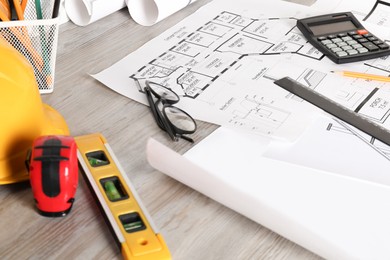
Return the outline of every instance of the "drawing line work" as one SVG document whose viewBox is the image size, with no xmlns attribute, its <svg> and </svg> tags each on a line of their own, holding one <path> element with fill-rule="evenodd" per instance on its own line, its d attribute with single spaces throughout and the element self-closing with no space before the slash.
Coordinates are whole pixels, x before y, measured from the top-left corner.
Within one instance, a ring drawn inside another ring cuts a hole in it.
<svg viewBox="0 0 390 260">
<path fill-rule="evenodd" d="M 336 70 L 332 62 L 308 42 L 296 27 L 297 17 L 305 15 L 304 8 L 295 6 L 292 10 L 285 10 L 286 16 L 270 16 L 273 12 L 265 7 L 261 12 L 244 12 L 235 3 L 229 8 L 211 10 L 193 14 L 199 17 L 203 15 L 201 23 L 183 21 L 152 41 L 160 42 L 157 49 L 152 43 L 138 52 L 133 53 L 98 75 L 103 83 L 102 74 L 117 73 L 122 77 L 113 84 L 113 89 L 140 102 L 145 103 L 143 89 L 146 80 L 154 81 L 171 89 L 182 97 L 178 106 L 190 113 L 194 118 L 221 125 L 292 140 L 300 135 L 310 121 L 310 113 L 318 112 L 308 107 L 301 99 L 275 87 L 274 81 L 284 76 L 291 77 L 352 109 L 356 109 L 360 105 L 359 112 L 377 118 L 375 110 L 366 107 L 373 89 L 383 87 L 371 82 L 367 88 L 366 82 L 338 77 L 328 72 Z M 384 57 L 360 63 L 356 66 L 356 70 L 374 74 L 379 71 L 383 73 L 390 68 L 390 58 Z M 386 115 L 382 119 L 384 125 L 388 124 Z M 378 91 L 378 95 L 381 99 L 384 91 Z M 139 64 L 134 64 L 131 60 L 138 60 Z"/>
<path fill-rule="evenodd" d="M 223 12 L 213 20 L 201 27 L 197 31 L 190 34 L 183 40 L 166 52 L 143 67 L 136 73 L 130 76 L 134 80 L 139 81 L 147 79 L 154 80 L 174 88 L 175 83 L 181 87 L 177 91 L 186 97 L 195 98 L 215 80 L 239 62 L 249 56 L 272 55 L 279 55 L 285 53 L 293 53 L 314 59 L 322 59 L 323 55 L 307 42 L 295 27 L 296 19 L 292 18 L 285 18 L 282 23 L 279 19 L 271 19 L 258 20 L 246 18 L 229 12 Z"/>
</svg>

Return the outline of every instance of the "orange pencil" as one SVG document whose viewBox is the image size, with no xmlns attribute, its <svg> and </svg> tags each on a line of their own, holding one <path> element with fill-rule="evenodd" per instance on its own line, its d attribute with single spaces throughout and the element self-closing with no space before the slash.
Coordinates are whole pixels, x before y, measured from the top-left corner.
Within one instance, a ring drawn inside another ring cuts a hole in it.
<svg viewBox="0 0 390 260">
<path fill-rule="evenodd" d="M 330 71 L 333 73 L 348 77 L 358 78 L 370 80 L 381 81 L 386 82 L 390 82 L 390 77 L 388 76 L 377 75 L 364 73 L 348 71 Z"/>
</svg>

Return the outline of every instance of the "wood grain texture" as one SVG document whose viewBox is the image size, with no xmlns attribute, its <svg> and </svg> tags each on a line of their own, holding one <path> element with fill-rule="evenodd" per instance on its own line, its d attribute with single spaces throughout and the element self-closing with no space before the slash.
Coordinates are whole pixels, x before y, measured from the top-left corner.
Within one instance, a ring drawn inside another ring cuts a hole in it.
<svg viewBox="0 0 390 260">
<path fill-rule="evenodd" d="M 211 0 L 200 0 L 152 27 L 143 27 L 134 23 L 124 9 L 86 27 L 78 27 L 71 23 L 63 24 L 60 29 L 54 92 L 43 96 L 43 101 L 58 110 L 65 118 L 73 136 L 100 132 L 105 136 L 152 217 L 165 239 L 174 259 L 320 259 L 319 257 L 273 232 L 155 170 L 148 165 L 145 154 L 145 146 L 148 138 L 152 137 L 182 154 L 192 146 L 185 141 L 173 142 L 156 125 L 148 108 L 114 92 L 95 80 L 89 75 L 101 71 L 138 48 Z M 0 259 L 121 259 L 121 255 L 80 172 L 80 180 L 74 207 L 69 215 L 64 218 L 44 218 L 36 213 L 31 190 L 28 183 L 23 183 L 0 186 Z M 199 121 L 199 129 L 194 136 L 196 143 L 215 130 L 217 126 Z M 301 4 L 313 2 L 301 0 Z"/>
</svg>

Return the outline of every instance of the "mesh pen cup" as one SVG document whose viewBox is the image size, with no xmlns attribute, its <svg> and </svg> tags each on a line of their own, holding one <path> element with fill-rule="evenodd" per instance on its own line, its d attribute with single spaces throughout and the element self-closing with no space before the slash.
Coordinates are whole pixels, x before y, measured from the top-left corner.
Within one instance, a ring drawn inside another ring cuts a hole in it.
<svg viewBox="0 0 390 260">
<path fill-rule="evenodd" d="M 40 93 L 52 93 L 54 86 L 55 65 L 57 49 L 59 25 L 59 20 L 58 16 L 53 18 L 53 13 L 58 14 L 53 3 L 57 1 L 47 0 L 40 0 L 40 7 L 34 4 L 38 1 L 28 1 L 27 5 L 23 13 L 23 20 L 4 21 L 0 23 L 0 41 L 4 41 L 11 45 L 27 59 L 33 67 L 35 76 Z"/>
</svg>

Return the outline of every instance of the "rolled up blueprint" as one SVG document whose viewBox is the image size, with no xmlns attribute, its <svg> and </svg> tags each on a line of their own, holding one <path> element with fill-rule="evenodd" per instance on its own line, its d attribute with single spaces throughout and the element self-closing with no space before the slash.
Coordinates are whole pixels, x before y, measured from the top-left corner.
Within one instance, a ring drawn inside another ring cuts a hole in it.
<svg viewBox="0 0 390 260">
<path fill-rule="evenodd" d="M 125 0 L 65 0 L 65 9 L 71 21 L 80 26 L 85 26 L 113 13 L 125 7 Z"/>
<path fill-rule="evenodd" d="M 129 10 L 129 12 L 134 21 L 142 25 L 146 26 L 150 26 L 160 21 L 178 11 L 196 1 L 197 0 L 173 0 L 175 1 L 169 0 L 125 0 Z"/>
</svg>

